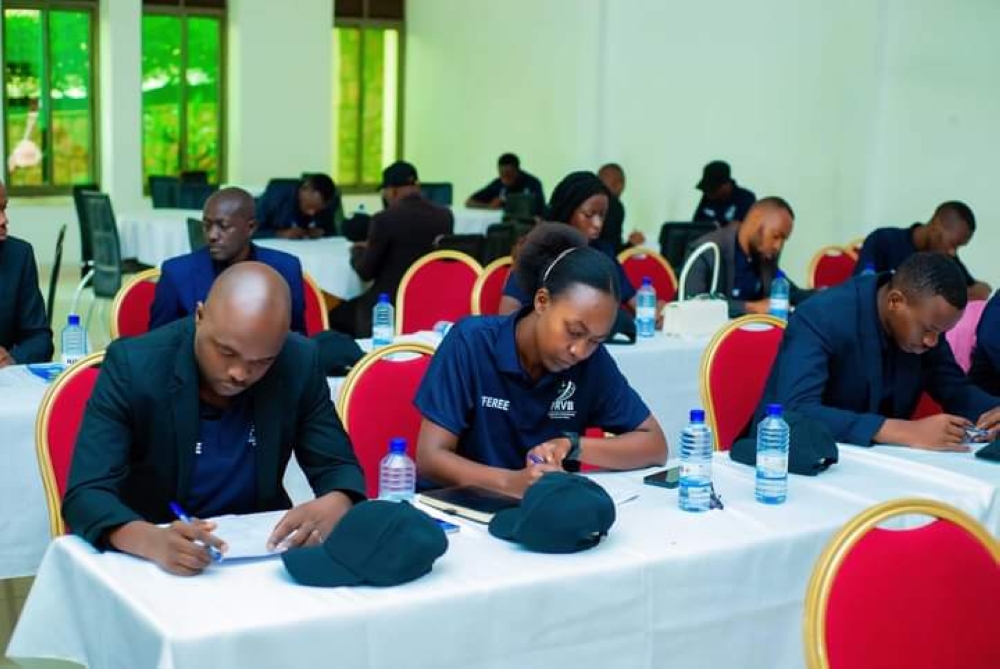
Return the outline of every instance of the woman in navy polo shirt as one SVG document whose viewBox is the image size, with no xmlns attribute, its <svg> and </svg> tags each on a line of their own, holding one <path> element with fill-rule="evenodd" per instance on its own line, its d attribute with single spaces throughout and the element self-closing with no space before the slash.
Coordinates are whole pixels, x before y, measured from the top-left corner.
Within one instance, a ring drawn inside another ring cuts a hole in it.
<svg viewBox="0 0 1000 669">
<path fill-rule="evenodd" d="M 438 348 L 414 401 L 423 417 L 418 443 L 418 467 L 421 477 L 443 485 L 476 485 L 519 496 L 543 473 L 573 467 L 581 462 L 614 469 L 638 468 L 666 462 L 668 445 L 659 424 L 622 375 L 602 344 L 612 329 L 621 298 L 618 274 L 608 256 L 588 246 L 585 237 L 565 224 L 538 225 L 526 238 L 514 274 L 523 293 L 534 296 L 532 304 L 509 316 L 468 317 L 455 325 Z M 599 427 L 618 436 L 592 439 L 579 437 L 587 427 Z"/>
</svg>

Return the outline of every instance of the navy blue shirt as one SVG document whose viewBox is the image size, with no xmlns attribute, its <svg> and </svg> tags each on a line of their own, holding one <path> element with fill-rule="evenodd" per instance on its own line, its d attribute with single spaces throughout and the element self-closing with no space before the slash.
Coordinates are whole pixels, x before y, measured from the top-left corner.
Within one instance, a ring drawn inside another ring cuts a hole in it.
<svg viewBox="0 0 1000 669">
<path fill-rule="evenodd" d="M 610 244 L 600 239 L 589 242 L 590 247 L 600 251 L 613 260 L 618 272 L 622 304 L 628 303 L 636 294 L 636 289 L 631 283 L 616 255 L 614 247 Z M 529 305 L 532 301 L 532 297 L 525 294 L 516 280 L 512 272 L 504 285 L 503 295 L 518 300 L 521 305 Z"/>
<path fill-rule="evenodd" d="M 545 202 L 545 197 L 542 185 L 536 177 L 524 171 L 520 171 L 517 180 L 510 186 L 505 186 L 498 177 L 493 180 L 483 188 L 472 194 L 471 199 L 486 204 L 497 198 L 503 202 L 508 194 L 530 194 L 535 196 L 536 209 L 535 213 L 540 214 Z"/>
<path fill-rule="evenodd" d="M 867 236 L 860 251 L 858 260 L 855 266 L 854 275 L 860 275 L 870 264 L 876 273 L 895 271 L 905 260 L 918 251 L 913 239 L 914 229 L 922 223 L 915 223 L 907 228 L 886 227 L 877 229 Z M 954 259 L 961 270 L 968 286 L 972 286 L 976 281 L 956 255 Z"/>
<path fill-rule="evenodd" d="M 738 243 L 735 253 L 734 279 L 731 298 L 743 301 L 752 301 L 764 298 L 762 283 L 760 277 L 760 270 L 755 256 L 744 254 Z"/>
<path fill-rule="evenodd" d="M 703 196 L 698 205 L 693 216 L 693 222 L 714 222 L 720 225 L 725 225 L 733 221 L 740 221 L 744 220 L 749 210 L 756 201 L 755 193 L 739 186 L 734 183 L 731 196 L 727 200 L 713 201 L 707 199 Z"/>
<path fill-rule="evenodd" d="M 252 402 L 245 392 L 232 399 L 228 407 L 220 409 L 202 402 L 200 406 L 199 434 L 192 471 L 190 493 L 185 505 L 190 514 L 203 518 L 224 514 L 250 513 L 256 509 L 256 469 L 254 451 L 256 443 L 252 414 Z"/>
<path fill-rule="evenodd" d="M 990 298 L 981 315 L 976 332 L 976 342 L 972 353 L 969 374 L 970 379 L 981 389 L 991 394 L 1000 396 L 1000 290 Z"/>
<path fill-rule="evenodd" d="M 649 410 L 625 379 L 604 346 L 599 346 L 589 358 L 562 372 L 546 374 L 534 382 L 520 364 L 515 341 L 516 322 L 530 311 L 526 308 L 517 313 L 502 317 L 491 316 L 469 317 L 457 323 L 449 332 L 435 353 L 415 399 L 415 404 L 422 416 L 458 437 L 457 454 L 479 463 L 509 469 L 522 469 L 530 448 L 568 432 L 583 433 L 587 427 L 598 427 L 615 434 L 633 431 L 650 416 Z"/>
</svg>

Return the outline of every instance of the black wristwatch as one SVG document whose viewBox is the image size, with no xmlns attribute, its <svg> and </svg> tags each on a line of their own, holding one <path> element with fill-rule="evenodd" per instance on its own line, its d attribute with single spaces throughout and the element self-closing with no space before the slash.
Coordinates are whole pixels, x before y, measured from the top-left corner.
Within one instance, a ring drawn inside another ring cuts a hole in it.
<svg viewBox="0 0 1000 669">
<path fill-rule="evenodd" d="M 564 456 L 562 464 L 564 469 L 569 472 L 578 472 L 580 469 L 582 451 L 579 434 L 575 432 L 564 432 L 563 436 L 568 439 L 570 443 L 570 447 L 566 455 Z"/>
</svg>

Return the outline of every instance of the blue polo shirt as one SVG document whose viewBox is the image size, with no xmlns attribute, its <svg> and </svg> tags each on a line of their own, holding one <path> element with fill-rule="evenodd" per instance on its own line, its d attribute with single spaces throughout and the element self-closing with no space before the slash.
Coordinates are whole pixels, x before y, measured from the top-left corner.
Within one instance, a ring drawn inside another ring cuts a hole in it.
<svg viewBox="0 0 1000 669">
<path fill-rule="evenodd" d="M 457 454 L 479 463 L 512 470 L 525 467 L 526 454 L 534 446 L 569 432 L 583 433 L 587 427 L 598 427 L 615 434 L 634 430 L 649 417 L 650 411 L 625 379 L 602 344 L 588 359 L 560 373 L 547 373 L 535 383 L 521 366 L 516 349 L 515 324 L 530 311 L 525 309 L 518 313 L 503 317 L 491 316 L 469 317 L 457 323 L 449 332 L 435 353 L 415 399 L 415 404 L 423 417 L 458 436 Z"/>
<path fill-rule="evenodd" d="M 737 243 L 735 254 L 734 280 L 731 298 L 743 301 L 752 301 L 764 298 L 759 266 L 755 256 L 745 254 Z"/>
<path fill-rule="evenodd" d="M 876 273 L 895 271 L 907 258 L 918 252 L 913 239 L 914 228 L 922 223 L 915 223 L 905 228 L 888 227 L 876 229 L 866 237 L 855 266 L 854 275 L 860 275 L 868 265 L 872 266 Z M 958 257 L 953 258 L 962 272 L 967 286 L 972 286 L 976 281 Z"/>
<path fill-rule="evenodd" d="M 615 264 L 618 274 L 621 293 L 621 303 L 626 304 L 634 297 L 637 291 L 630 281 L 621 264 L 618 260 L 613 245 L 599 239 L 590 241 L 589 246 L 607 255 Z M 532 303 L 531 297 L 526 295 L 511 272 L 504 286 L 503 295 L 516 299 L 523 305 Z"/>
<path fill-rule="evenodd" d="M 185 503 L 188 512 L 200 518 L 206 518 L 218 515 L 249 513 L 256 509 L 256 468 L 255 453 L 256 439 L 252 415 L 252 403 L 248 393 L 244 392 L 234 398 L 228 407 L 220 409 L 202 402 L 199 408 L 200 414 L 198 442 L 196 446 L 189 496 Z"/>
</svg>

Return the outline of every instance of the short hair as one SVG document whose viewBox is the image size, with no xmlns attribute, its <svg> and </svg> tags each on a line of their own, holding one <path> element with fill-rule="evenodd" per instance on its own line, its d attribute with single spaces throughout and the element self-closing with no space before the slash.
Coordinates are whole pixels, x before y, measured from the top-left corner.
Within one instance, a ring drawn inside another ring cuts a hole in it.
<svg viewBox="0 0 1000 669">
<path fill-rule="evenodd" d="M 795 220 L 795 214 L 790 204 L 783 198 L 779 196 L 767 196 L 756 201 L 755 205 L 769 206 L 781 209 L 787 212 L 792 219 Z"/>
<path fill-rule="evenodd" d="M 906 259 L 897 269 L 891 280 L 891 286 L 898 289 L 909 299 L 918 299 L 929 298 L 940 295 L 952 306 L 960 310 L 964 309 L 967 303 L 967 285 L 963 274 L 957 263 L 951 258 L 941 253 L 929 252 L 918 252 Z"/>
<path fill-rule="evenodd" d="M 314 173 L 305 175 L 302 182 L 302 186 L 307 186 L 318 192 L 325 202 L 330 203 L 336 194 L 336 187 L 334 182 L 331 177 L 324 173 Z"/>
<path fill-rule="evenodd" d="M 512 153 L 503 153 L 498 160 L 498 167 L 511 166 L 515 169 L 520 170 L 520 162 L 518 156 Z"/>
<path fill-rule="evenodd" d="M 970 207 L 962 201 L 948 201 L 939 205 L 934 212 L 933 218 L 942 217 L 952 219 L 956 218 L 964 222 L 967 226 L 971 235 L 976 229 L 976 222 L 974 214 Z"/>
<path fill-rule="evenodd" d="M 546 288 L 554 299 L 576 284 L 587 285 L 613 297 L 616 303 L 621 302 L 621 289 L 615 265 L 607 255 L 588 246 L 587 239 L 576 229 L 562 223 L 540 223 L 526 236 L 513 270 L 515 279 L 525 294 L 532 298 L 539 288 Z"/>
<path fill-rule="evenodd" d="M 603 165 L 599 168 L 598 173 L 599 174 L 604 171 L 608 170 L 612 170 L 617 171 L 623 178 L 625 175 L 624 171 L 620 164 L 614 162 L 610 162 Z"/>
</svg>

